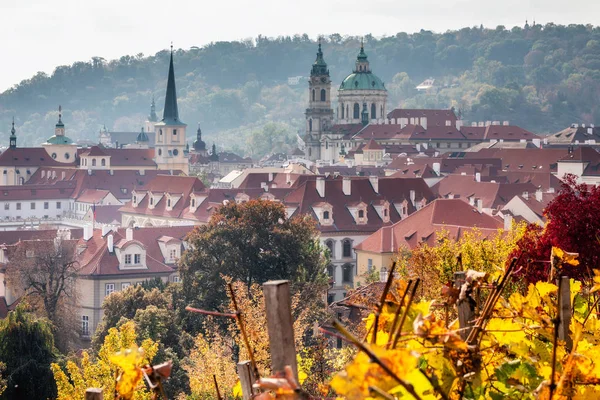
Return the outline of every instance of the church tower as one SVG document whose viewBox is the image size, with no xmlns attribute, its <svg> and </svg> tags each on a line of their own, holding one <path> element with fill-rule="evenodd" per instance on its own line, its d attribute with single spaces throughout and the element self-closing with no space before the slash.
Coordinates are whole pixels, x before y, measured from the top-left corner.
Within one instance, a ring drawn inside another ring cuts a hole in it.
<svg viewBox="0 0 600 400">
<path fill-rule="evenodd" d="M 331 81 L 328 68 L 324 60 L 320 40 L 319 42 L 317 56 L 315 61 L 312 66 L 309 84 L 309 105 L 305 112 L 306 120 L 306 135 L 307 155 L 310 160 L 316 160 L 320 159 L 320 142 L 322 134 L 329 131 L 332 125 L 333 119 L 333 110 L 331 107 Z"/>
<path fill-rule="evenodd" d="M 189 173 L 189 164 L 184 152 L 186 145 L 186 124 L 179 120 L 173 61 L 173 50 L 171 46 L 171 51 L 165 102 L 162 120 L 154 125 L 155 134 L 155 161 L 159 170 L 180 170 L 187 174 Z"/>
<path fill-rule="evenodd" d="M 12 149 L 16 149 L 17 144 L 15 143 L 17 142 L 15 126 L 14 121 L 14 116 L 13 118 L 11 131 L 9 148 Z"/>
<path fill-rule="evenodd" d="M 202 134 L 199 122 L 198 124 L 197 135 L 196 139 L 193 143 L 194 152 L 203 156 L 207 156 L 207 151 L 205 142 L 202 139 Z"/>
</svg>

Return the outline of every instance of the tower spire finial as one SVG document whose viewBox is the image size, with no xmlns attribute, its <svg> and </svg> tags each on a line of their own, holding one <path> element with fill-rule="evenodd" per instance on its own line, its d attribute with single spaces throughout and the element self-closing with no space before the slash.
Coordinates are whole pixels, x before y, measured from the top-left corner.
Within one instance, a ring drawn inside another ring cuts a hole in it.
<svg viewBox="0 0 600 400">
<path fill-rule="evenodd" d="M 15 128 L 14 115 L 12 118 L 12 123 L 11 134 L 14 135 L 15 135 Z"/>
<path fill-rule="evenodd" d="M 63 106 L 59 105 L 59 110 L 58 108 L 59 114 L 59 118 L 58 123 L 61 124 L 62 124 L 62 107 Z"/>
</svg>

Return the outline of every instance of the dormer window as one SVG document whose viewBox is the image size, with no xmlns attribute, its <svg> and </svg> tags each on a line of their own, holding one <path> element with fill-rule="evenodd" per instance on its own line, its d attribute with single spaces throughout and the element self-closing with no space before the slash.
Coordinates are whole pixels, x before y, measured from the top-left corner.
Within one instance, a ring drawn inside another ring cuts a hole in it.
<svg viewBox="0 0 600 400">
<path fill-rule="evenodd" d="M 194 208 L 196 207 L 196 201 L 197 200 L 193 199 L 191 201 L 191 207 Z"/>
<path fill-rule="evenodd" d="M 360 219 L 364 218 L 364 210 L 359 210 L 358 213 L 358 218 Z"/>
<path fill-rule="evenodd" d="M 171 199 L 168 199 L 167 202 L 167 207 L 170 208 L 171 206 Z"/>
<path fill-rule="evenodd" d="M 154 205 L 154 201 L 153 197 L 150 197 L 150 205 L 153 206 Z"/>
<path fill-rule="evenodd" d="M 330 212 L 328 211 L 324 211 L 323 214 L 323 219 L 327 221 L 328 220 L 330 219 Z"/>
<path fill-rule="evenodd" d="M 133 203 L 133 204 L 137 204 L 137 197 L 134 195 L 132 199 Z"/>
<path fill-rule="evenodd" d="M 124 264 L 129 265 L 133 264 L 132 263 L 132 255 L 130 254 L 126 254 L 124 260 Z"/>
</svg>

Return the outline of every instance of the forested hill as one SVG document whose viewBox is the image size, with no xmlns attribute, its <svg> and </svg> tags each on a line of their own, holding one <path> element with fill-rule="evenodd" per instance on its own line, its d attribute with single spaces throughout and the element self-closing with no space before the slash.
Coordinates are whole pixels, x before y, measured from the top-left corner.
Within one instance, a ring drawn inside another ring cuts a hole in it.
<svg viewBox="0 0 600 400">
<path fill-rule="evenodd" d="M 571 123 L 600 123 L 600 27 L 577 25 L 564 26 L 548 24 L 541 26 L 487 29 L 478 27 L 440 33 L 425 31 L 380 38 L 365 36 L 365 47 L 373 71 L 385 81 L 390 95 L 389 107 L 454 107 L 462 109 L 466 121 L 507 120 L 539 133 L 556 132 Z M 208 142 L 256 157 L 270 150 L 286 149 L 294 145 L 296 132 L 304 128 L 303 113 L 307 100 L 306 82 L 290 87 L 286 78 L 299 75 L 308 76 L 316 51 L 316 43 L 305 34 L 292 37 L 266 38 L 235 42 L 218 42 L 202 47 L 175 51 L 175 65 L 180 114 L 188 126 L 188 139 L 194 135 L 196 123 L 200 122 Z M 67 134 L 75 139 L 88 138 L 96 141 L 99 129 L 105 124 L 109 130 L 138 130 L 149 111 L 150 100 L 155 96 L 158 110 L 162 109 L 168 63 L 168 50 L 149 56 L 126 56 L 110 61 L 99 58 L 58 67 L 51 75 L 39 73 L 0 95 L 0 140 L 7 145 L 11 119 L 14 114 L 20 144 L 36 145 L 52 134 L 59 103 L 63 106 Z M 331 73 L 335 88 L 352 69 L 360 45 L 359 38 L 335 34 L 323 38 L 323 51 Z M 430 76 L 443 88 L 435 94 L 416 93 L 415 86 Z"/>
</svg>

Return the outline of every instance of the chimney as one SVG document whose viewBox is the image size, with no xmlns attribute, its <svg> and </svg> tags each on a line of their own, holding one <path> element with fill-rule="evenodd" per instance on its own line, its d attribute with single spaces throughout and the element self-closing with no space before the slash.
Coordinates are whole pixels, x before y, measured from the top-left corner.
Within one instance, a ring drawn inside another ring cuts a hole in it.
<svg viewBox="0 0 600 400">
<path fill-rule="evenodd" d="M 413 206 L 415 205 L 415 202 L 416 194 L 415 190 L 410 190 L 410 200 Z"/>
<path fill-rule="evenodd" d="M 523 191 L 522 197 L 527 200 L 529 199 L 529 194 L 526 190 L 524 193 Z"/>
<path fill-rule="evenodd" d="M 109 175 L 113 176 L 114 174 L 114 170 L 110 169 L 109 171 Z"/>
<path fill-rule="evenodd" d="M 127 228 L 126 231 L 126 240 L 129 241 L 133 240 L 133 229 L 131 228 Z"/>
<path fill-rule="evenodd" d="M 469 203 L 471 206 L 475 206 L 475 198 L 472 196 L 468 198 L 469 202 Z"/>
<path fill-rule="evenodd" d="M 509 121 L 503 121 L 503 126 L 509 126 Z"/>
<path fill-rule="evenodd" d="M 504 229 L 505 231 L 509 231 L 511 229 L 512 225 L 513 218 L 512 215 L 508 214 L 504 215 Z"/>
<path fill-rule="evenodd" d="M 145 174 L 145 170 L 143 169 L 142 168 L 139 172 L 140 176 L 144 176 Z"/>
<path fill-rule="evenodd" d="M 476 172 L 475 177 L 476 182 L 481 182 L 481 174 L 480 172 Z"/>
<path fill-rule="evenodd" d="M 90 175 L 92 175 L 92 170 L 90 169 L 88 169 L 88 175 L 92 176 Z"/>
<path fill-rule="evenodd" d="M 320 197 L 324 198 L 325 196 L 325 181 L 323 177 L 317 177 L 316 184 L 316 189 Z"/>
<path fill-rule="evenodd" d="M 542 202 L 543 197 L 543 193 L 541 188 L 538 188 L 535 193 L 536 201 L 541 202 Z"/>
<path fill-rule="evenodd" d="M 482 212 L 483 204 L 483 203 L 482 199 L 478 199 L 480 198 L 476 199 L 476 204 L 477 208 L 480 213 Z"/>
<path fill-rule="evenodd" d="M 439 163 L 434 163 L 433 162 L 432 167 L 434 171 L 437 175 L 437 176 L 441 176 L 441 164 Z"/>
<path fill-rule="evenodd" d="M 378 183 L 379 185 L 378 176 L 374 175 L 370 175 L 372 176 L 369 176 L 369 180 L 372 186 L 375 193 L 379 193 L 379 190 Z"/>
<path fill-rule="evenodd" d="M 85 241 L 89 241 L 92 238 L 93 234 L 93 230 L 92 225 L 85 225 L 83 229 L 83 237 Z"/>
<path fill-rule="evenodd" d="M 102 236 L 104 236 L 111 230 L 107 225 L 103 225 L 102 228 Z"/>
<path fill-rule="evenodd" d="M 273 172 L 269 172 L 268 178 L 268 182 L 269 182 L 273 181 L 274 177 L 274 173 Z"/>
<path fill-rule="evenodd" d="M 260 188 L 266 192 L 268 191 L 268 186 L 267 182 L 261 182 L 260 186 L 262 187 Z"/>
<path fill-rule="evenodd" d="M 342 184 L 343 195 L 350 196 L 351 194 L 351 179 L 348 177 L 343 177 Z"/>
<path fill-rule="evenodd" d="M 114 239 L 112 234 L 109 234 L 107 238 L 107 248 L 110 253 L 113 253 L 114 249 Z"/>
<path fill-rule="evenodd" d="M 592 135 L 593 133 L 593 128 L 589 127 L 591 128 L 587 128 L 587 131 L 588 135 Z"/>
</svg>

